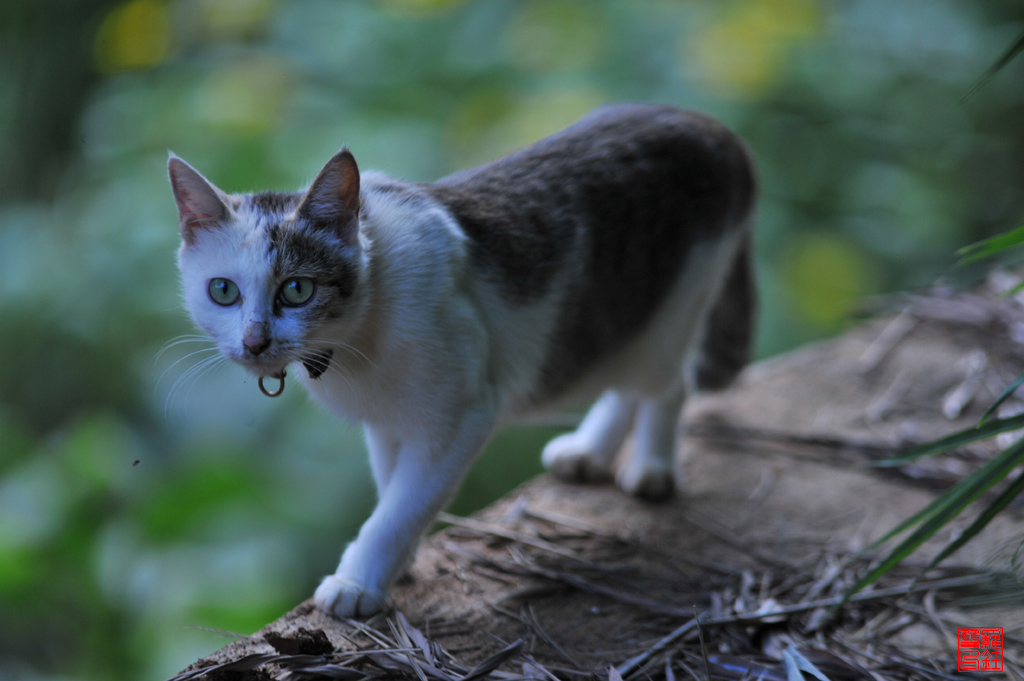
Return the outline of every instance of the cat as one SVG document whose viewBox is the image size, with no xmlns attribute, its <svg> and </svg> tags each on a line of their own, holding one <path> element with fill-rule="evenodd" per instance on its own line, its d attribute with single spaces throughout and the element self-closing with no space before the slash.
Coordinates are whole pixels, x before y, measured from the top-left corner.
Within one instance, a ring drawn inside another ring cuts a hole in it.
<svg viewBox="0 0 1024 681">
<path fill-rule="evenodd" d="M 281 379 L 293 370 L 310 393 L 338 415 L 363 424 L 378 496 L 378 505 L 313 596 L 318 607 L 339 617 L 371 615 L 385 607 L 388 589 L 409 564 L 422 537 L 498 424 L 583 399 L 597 400 L 576 431 L 553 439 L 543 450 L 542 461 L 557 477 L 573 480 L 615 479 L 621 490 L 641 498 L 660 499 L 674 493 L 677 421 L 690 384 L 711 390 L 727 386 L 750 359 L 756 298 L 749 246 L 756 182 L 751 157 L 737 137 L 706 115 L 668 106 L 623 103 L 597 109 L 566 129 L 499 160 L 423 185 L 360 170 L 345 147 L 329 160 L 306 190 L 292 193 L 225 194 L 173 153 L 167 165 L 180 219 L 179 263 L 187 310 L 223 353 L 258 377 Z M 615 471 L 613 459 L 631 433 L 631 455 Z M 697 350 L 688 372 L 683 357 L 691 346 Z"/>
</svg>

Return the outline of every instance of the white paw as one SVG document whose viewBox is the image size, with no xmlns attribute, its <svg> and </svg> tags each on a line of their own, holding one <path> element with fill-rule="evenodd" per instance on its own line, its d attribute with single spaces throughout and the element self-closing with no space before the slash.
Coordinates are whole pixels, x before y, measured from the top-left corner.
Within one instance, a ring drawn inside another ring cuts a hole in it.
<svg viewBox="0 0 1024 681">
<path fill-rule="evenodd" d="M 386 602 L 386 592 L 373 590 L 346 578 L 335 575 L 330 575 L 324 578 L 314 594 L 314 601 L 320 609 L 339 618 L 360 617 L 372 615 L 382 610 Z"/>
<path fill-rule="evenodd" d="M 616 477 L 616 482 L 620 489 L 633 496 L 650 501 L 659 501 L 667 499 L 674 494 L 676 485 L 673 471 L 670 465 L 635 465 L 631 462 L 618 470 Z"/>
<path fill-rule="evenodd" d="M 579 441 L 575 433 L 569 433 L 551 440 L 545 447 L 542 454 L 542 462 L 545 467 L 558 477 L 565 480 L 594 482 L 609 480 L 612 476 L 610 457 L 604 457 Z"/>
</svg>

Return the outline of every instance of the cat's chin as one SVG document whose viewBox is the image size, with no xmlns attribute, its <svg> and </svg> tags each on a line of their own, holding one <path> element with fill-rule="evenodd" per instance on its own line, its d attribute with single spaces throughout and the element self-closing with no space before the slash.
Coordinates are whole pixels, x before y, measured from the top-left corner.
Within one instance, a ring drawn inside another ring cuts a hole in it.
<svg viewBox="0 0 1024 681">
<path fill-rule="evenodd" d="M 236 360 L 245 370 L 257 377 L 262 378 L 269 378 L 280 379 L 284 374 L 288 363 L 277 362 L 273 361 L 257 362 L 241 359 L 243 360 Z"/>
</svg>

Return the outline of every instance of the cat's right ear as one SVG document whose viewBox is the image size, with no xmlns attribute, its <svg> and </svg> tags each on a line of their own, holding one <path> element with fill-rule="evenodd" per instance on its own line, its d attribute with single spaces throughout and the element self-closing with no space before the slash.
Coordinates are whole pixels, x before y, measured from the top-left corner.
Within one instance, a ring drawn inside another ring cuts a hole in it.
<svg viewBox="0 0 1024 681">
<path fill-rule="evenodd" d="M 354 157 L 347 148 L 343 148 L 333 156 L 319 173 L 307 191 L 298 210 L 299 216 L 318 226 L 333 230 L 345 240 L 351 238 L 358 226 L 358 218 L 360 206 L 360 174 Z"/>
<path fill-rule="evenodd" d="M 178 210 L 181 235 L 186 245 L 192 245 L 199 230 L 214 228 L 229 217 L 228 199 L 223 193 L 187 163 L 171 153 L 168 163 L 168 170 L 174 196 Z"/>
</svg>

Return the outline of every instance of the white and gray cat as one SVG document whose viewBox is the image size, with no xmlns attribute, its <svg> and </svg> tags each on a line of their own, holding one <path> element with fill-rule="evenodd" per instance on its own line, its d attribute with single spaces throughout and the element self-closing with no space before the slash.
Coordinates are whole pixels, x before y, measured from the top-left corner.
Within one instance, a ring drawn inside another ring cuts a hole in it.
<svg viewBox="0 0 1024 681">
<path fill-rule="evenodd" d="M 187 309 L 224 355 L 260 377 L 284 378 L 288 367 L 315 397 L 337 414 L 363 424 L 379 500 L 375 510 L 314 595 L 319 608 L 339 616 L 369 615 L 384 607 L 388 589 L 410 561 L 419 541 L 498 425 L 529 413 L 584 399 L 598 399 L 576 431 L 553 439 L 543 450 L 543 463 L 561 478 L 591 480 L 613 477 L 630 494 L 653 499 L 669 496 L 675 488 L 676 427 L 688 384 L 714 389 L 727 385 L 749 359 L 755 303 L 750 257 L 750 226 L 756 191 L 751 159 L 739 139 L 705 115 L 661 105 L 615 105 L 596 110 L 565 130 L 502 159 L 426 185 L 361 171 L 346 148 L 331 158 L 305 192 L 227 195 L 173 154 L 168 166 L 183 238 L 179 259 Z M 630 433 L 631 455 L 615 470 L 612 462 Z M 690 380 L 686 380 L 682 361 L 689 347 L 697 347 Z"/>
</svg>

